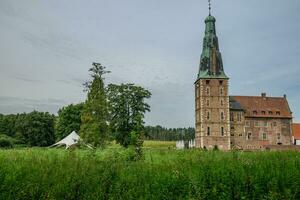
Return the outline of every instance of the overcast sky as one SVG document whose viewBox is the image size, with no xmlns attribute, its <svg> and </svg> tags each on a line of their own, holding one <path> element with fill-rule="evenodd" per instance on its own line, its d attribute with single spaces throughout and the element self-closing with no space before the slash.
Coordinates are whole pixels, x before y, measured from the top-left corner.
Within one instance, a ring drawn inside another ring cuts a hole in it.
<svg viewBox="0 0 300 200">
<path fill-rule="evenodd" d="M 204 20 L 208 13 L 207 0 L 88 0 L 0 0 L 0 113 L 28 112 L 34 110 L 56 112 L 62 106 L 72 103 L 77 103 L 85 100 L 86 95 L 83 91 L 82 83 L 89 78 L 88 70 L 93 62 L 100 62 L 113 72 L 107 76 L 106 83 L 133 82 L 152 91 L 151 106 L 151 113 L 146 115 L 146 123 L 152 125 L 158 124 L 169 127 L 194 126 L 194 101 L 193 84 L 197 74 L 204 33 Z M 230 95 L 259 95 L 264 91 L 269 96 L 287 96 L 296 121 L 300 122 L 300 18 L 300 0 L 253 0 L 249 1 L 233 0 L 220 1 L 214 0 L 212 14 L 217 18 L 217 31 L 226 74 L 230 77 Z"/>
</svg>

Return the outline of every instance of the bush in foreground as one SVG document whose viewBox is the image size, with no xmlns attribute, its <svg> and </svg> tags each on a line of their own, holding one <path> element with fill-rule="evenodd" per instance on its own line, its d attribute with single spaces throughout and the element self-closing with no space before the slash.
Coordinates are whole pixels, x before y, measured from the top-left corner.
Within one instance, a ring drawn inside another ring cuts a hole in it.
<svg viewBox="0 0 300 200">
<path fill-rule="evenodd" d="M 71 151 L 39 149 L 31 149 L 27 150 L 0 150 L 0 199 L 300 199 L 300 154 L 295 152 L 264 152 L 252 153 L 232 152 L 226 153 L 217 151 L 211 152 L 196 151 L 150 150 L 145 150 L 145 159 L 139 161 L 131 162 L 129 150 L 119 149 L 108 149 L 104 151 Z"/>
<path fill-rule="evenodd" d="M 0 148 L 12 148 L 13 146 L 12 142 L 8 139 L 4 138 L 0 138 Z"/>
</svg>

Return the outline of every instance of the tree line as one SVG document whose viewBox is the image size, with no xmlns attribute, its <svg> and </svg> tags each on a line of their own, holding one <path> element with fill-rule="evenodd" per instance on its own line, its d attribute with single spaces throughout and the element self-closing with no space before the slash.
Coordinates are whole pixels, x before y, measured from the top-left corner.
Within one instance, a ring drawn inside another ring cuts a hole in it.
<svg viewBox="0 0 300 200">
<path fill-rule="evenodd" d="M 195 138 L 195 129 L 191 127 L 187 128 L 167 128 L 157 125 L 159 126 L 146 126 L 144 130 L 144 138 L 148 140 L 152 140 L 169 141 L 186 140 L 190 140 Z"/>
<path fill-rule="evenodd" d="M 29 146 L 39 146 L 43 147 L 51 145 L 55 142 L 65 137 L 73 131 L 78 133 L 85 143 L 102 148 L 110 141 L 114 140 L 121 145 L 125 147 L 134 146 L 138 147 L 142 145 L 143 139 L 166 140 L 175 140 L 193 137 L 193 132 L 191 128 L 185 129 L 167 129 L 159 126 L 153 127 L 144 127 L 144 114 L 150 111 L 150 106 L 145 101 L 151 97 L 151 93 L 145 89 L 132 83 L 112 84 L 105 85 L 105 74 L 110 73 L 99 63 L 93 63 L 92 68 L 89 69 L 91 79 L 84 84 L 84 90 L 87 94 L 87 101 L 81 103 L 68 105 L 59 109 L 58 116 L 45 112 L 34 111 L 30 113 L 4 115 L 0 114 L 0 147 L 6 145 L 8 139 L 11 143 Z"/>
</svg>

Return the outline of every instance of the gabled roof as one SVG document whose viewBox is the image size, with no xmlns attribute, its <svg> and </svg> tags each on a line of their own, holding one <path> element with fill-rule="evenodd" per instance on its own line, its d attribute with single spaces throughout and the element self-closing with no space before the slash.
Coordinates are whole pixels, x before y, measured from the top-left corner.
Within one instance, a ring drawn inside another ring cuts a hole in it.
<svg viewBox="0 0 300 200">
<path fill-rule="evenodd" d="M 292 128 L 294 139 L 300 139 L 300 123 L 293 123 L 292 126 Z"/>
<path fill-rule="evenodd" d="M 229 97 L 231 98 L 238 102 L 244 110 L 245 112 L 245 116 L 248 117 L 278 118 L 292 118 L 292 112 L 291 112 L 286 98 L 284 97 L 267 97 L 265 94 L 261 96 L 233 96 Z"/>
</svg>

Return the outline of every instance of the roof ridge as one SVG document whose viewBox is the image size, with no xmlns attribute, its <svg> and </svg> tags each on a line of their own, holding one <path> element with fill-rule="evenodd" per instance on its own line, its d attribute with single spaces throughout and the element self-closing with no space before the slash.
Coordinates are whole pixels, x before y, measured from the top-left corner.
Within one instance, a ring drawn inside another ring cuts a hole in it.
<svg viewBox="0 0 300 200">
<path fill-rule="evenodd" d="M 228 95 L 231 97 L 245 97 L 258 98 L 264 98 L 262 96 L 251 96 L 247 95 L 249 96 L 243 95 Z M 264 97 L 265 98 L 272 98 L 285 99 L 284 97 L 277 97 L 279 96 L 275 97 L 271 96 L 268 96 Z"/>
</svg>

